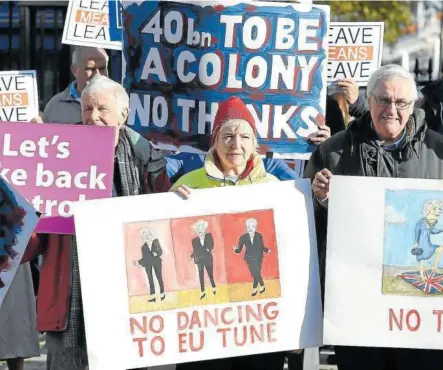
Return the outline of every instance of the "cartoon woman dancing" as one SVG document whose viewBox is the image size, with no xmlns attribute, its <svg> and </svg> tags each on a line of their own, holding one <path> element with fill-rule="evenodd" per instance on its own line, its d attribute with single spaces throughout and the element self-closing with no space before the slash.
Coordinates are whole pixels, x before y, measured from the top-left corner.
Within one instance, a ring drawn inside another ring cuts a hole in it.
<svg viewBox="0 0 443 370">
<path fill-rule="evenodd" d="M 440 200 L 428 200 L 423 206 L 423 212 L 422 210 L 423 217 L 417 222 L 415 230 L 415 242 L 414 247 L 411 252 L 415 256 L 420 263 L 420 275 L 422 280 L 425 281 L 424 270 L 424 262 L 431 259 L 435 253 L 435 258 L 433 266 L 433 271 L 436 272 L 441 254 L 443 251 L 443 246 L 432 244 L 430 238 L 431 234 L 438 234 L 443 232 L 443 229 L 438 229 L 435 227 L 438 222 L 443 206 L 443 202 Z"/>
</svg>

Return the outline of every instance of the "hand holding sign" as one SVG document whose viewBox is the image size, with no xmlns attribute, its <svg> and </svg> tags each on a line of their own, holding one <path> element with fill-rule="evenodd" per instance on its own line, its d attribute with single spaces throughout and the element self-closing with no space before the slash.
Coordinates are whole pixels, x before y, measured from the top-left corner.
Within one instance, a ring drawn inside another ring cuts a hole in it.
<svg viewBox="0 0 443 370">
<path fill-rule="evenodd" d="M 37 116 L 33 118 L 33 120 L 32 118 L 30 122 L 33 123 L 43 123 L 42 117 L 41 116 Z"/>
<path fill-rule="evenodd" d="M 349 78 L 345 78 L 337 82 L 337 84 L 341 89 L 342 92 L 346 99 L 347 103 L 351 105 L 355 103 L 357 101 L 359 94 L 359 89 L 354 79 Z"/>
<path fill-rule="evenodd" d="M 319 130 L 309 135 L 309 140 L 316 145 L 319 145 L 326 140 L 331 137 L 331 131 L 329 127 L 325 125 L 321 126 L 319 126 Z"/>
</svg>

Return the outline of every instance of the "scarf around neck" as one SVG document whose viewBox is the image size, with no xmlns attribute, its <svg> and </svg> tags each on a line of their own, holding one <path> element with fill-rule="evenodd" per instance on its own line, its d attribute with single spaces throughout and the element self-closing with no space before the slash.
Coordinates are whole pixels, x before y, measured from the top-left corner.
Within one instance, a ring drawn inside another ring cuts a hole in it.
<svg viewBox="0 0 443 370">
<path fill-rule="evenodd" d="M 82 306 L 81 286 L 79 270 L 79 265 L 76 238 L 72 235 L 71 240 L 72 280 L 71 300 L 69 311 L 67 329 L 62 333 L 61 363 L 70 365 L 76 367 L 86 367 L 88 364 L 86 340 L 84 318 Z M 134 154 L 132 146 L 125 126 L 121 128 L 118 144 L 116 148 L 115 157 L 119 171 L 119 177 L 114 176 L 114 181 L 119 180 L 122 196 L 128 196 L 142 194 L 141 188 L 140 173 L 138 165 L 138 161 Z"/>
</svg>

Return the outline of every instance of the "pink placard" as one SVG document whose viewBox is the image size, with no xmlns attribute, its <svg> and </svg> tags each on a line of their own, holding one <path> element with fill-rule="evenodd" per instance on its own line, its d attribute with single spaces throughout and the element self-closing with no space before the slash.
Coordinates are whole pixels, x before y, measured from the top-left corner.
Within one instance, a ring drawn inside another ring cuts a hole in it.
<svg viewBox="0 0 443 370">
<path fill-rule="evenodd" d="M 114 158 L 115 128 L 106 127 L 60 124 L 41 124 L 1 122 L 0 127 L 0 167 L 1 175 L 19 191 L 42 215 L 36 231 L 43 233 L 72 234 L 75 232 L 71 208 L 72 202 L 91 199 L 108 198 L 112 196 Z"/>
</svg>

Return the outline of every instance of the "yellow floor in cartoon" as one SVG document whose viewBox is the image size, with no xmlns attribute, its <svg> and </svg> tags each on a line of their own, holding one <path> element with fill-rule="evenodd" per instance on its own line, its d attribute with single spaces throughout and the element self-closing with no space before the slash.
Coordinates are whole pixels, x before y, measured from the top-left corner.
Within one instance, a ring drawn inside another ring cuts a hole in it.
<svg viewBox="0 0 443 370">
<path fill-rule="evenodd" d="M 220 304 L 234 302 L 250 301 L 262 299 L 276 298 L 281 296 L 280 282 L 279 279 L 265 281 L 266 291 L 261 294 L 257 293 L 255 297 L 252 296 L 252 283 L 229 284 L 218 285 L 216 294 L 213 294 L 211 287 L 207 287 L 205 291 L 206 295 L 202 300 L 200 297 L 200 289 L 196 289 L 171 292 L 166 292 L 166 298 L 161 302 L 159 294 L 156 294 L 156 302 L 149 302 L 150 295 L 142 295 L 129 297 L 130 313 L 132 314 L 156 311 L 160 311 L 197 306 L 202 306 L 214 304 Z"/>
</svg>

